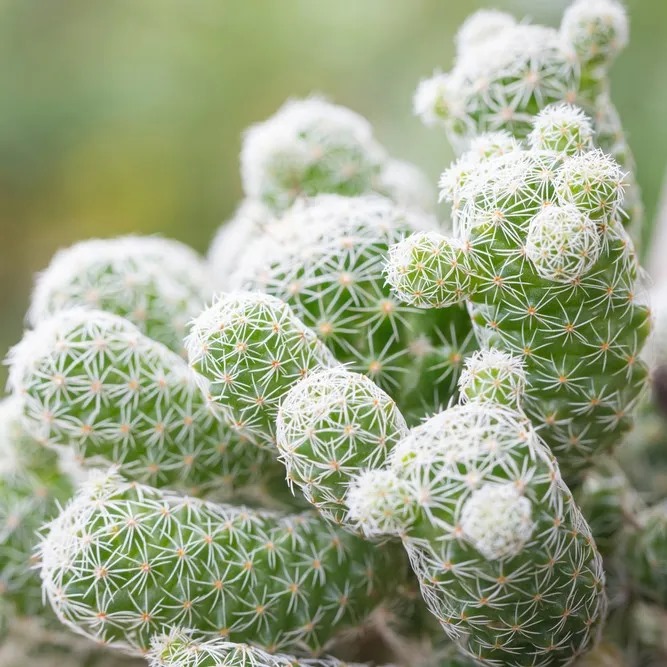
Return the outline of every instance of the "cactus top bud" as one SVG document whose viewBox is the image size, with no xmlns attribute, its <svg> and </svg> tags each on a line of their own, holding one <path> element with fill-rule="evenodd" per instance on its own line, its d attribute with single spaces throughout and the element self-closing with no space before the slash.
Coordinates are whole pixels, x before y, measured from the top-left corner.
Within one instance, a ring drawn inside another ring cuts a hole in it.
<svg viewBox="0 0 667 667">
<path fill-rule="evenodd" d="M 482 45 L 489 40 L 494 39 L 502 31 L 516 25 L 516 20 L 509 14 L 496 10 L 492 10 L 483 9 L 474 13 L 467 18 L 459 29 L 456 35 L 456 46 L 458 54 L 465 55 L 465 52 L 471 49 Z"/>
<path fill-rule="evenodd" d="M 627 14 L 621 3 L 614 0 L 576 0 L 571 6 L 566 9 L 561 25 L 561 33 L 566 41 L 570 43 L 581 60 L 586 63 L 608 65 L 628 43 L 629 29 Z"/>
<path fill-rule="evenodd" d="M 94 239 L 83 241 L 56 253 L 47 269 L 38 276 L 28 316 L 32 326 L 65 308 L 83 307 L 106 311 L 127 318 L 144 333 L 180 353 L 187 322 L 198 313 L 209 296 L 209 282 L 205 264 L 197 254 L 186 246 L 175 241 L 156 237 L 125 236 L 113 239 Z"/>
<path fill-rule="evenodd" d="M 461 396 L 464 401 L 474 400 L 491 402 L 511 406 L 518 405 L 522 397 L 526 382 L 526 376 L 521 359 L 492 348 L 478 351 L 468 358 L 459 381 Z"/>
<path fill-rule="evenodd" d="M 594 132 L 591 121 L 585 113 L 577 107 L 567 104 L 555 104 L 547 107 L 538 114 L 534 122 L 534 128 L 528 137 L 531 146 L 539 150 L 551 150 L 568 154 L 578 154 L 592 149 Z"/>
<path fill-rule="evenodd" d="M 536 271 L 542 278 L 557 282 L 570 283 L 585 274 L 596 262 L 600 255 L 602 244 L 601 236 L 595 223 L 574 205 L 552 206 L 546 207 L 531 220 L 526 241 L 526 255 L 531 260 Z"/>
<path fill-rule="evenodd" d="M 320 193 L 335 193 L 352 196 L 370 191 L 385 158 L 384 151 L 374 139 L 371 127 L 365 119 L 347 108 L 335 105 L 321 99 L 290 100 L 271 118 L 250 128 L 245 135 L 241 156 L 242 181 L 246 196 L 261 201 L 275 211 L 285 210 L 301 195 L 310 196 Z"/>
</svg>

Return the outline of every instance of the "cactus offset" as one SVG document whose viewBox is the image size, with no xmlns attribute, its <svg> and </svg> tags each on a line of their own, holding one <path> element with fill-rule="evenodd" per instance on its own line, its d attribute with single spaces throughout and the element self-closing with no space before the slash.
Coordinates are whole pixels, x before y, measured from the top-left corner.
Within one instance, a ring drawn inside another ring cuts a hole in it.
<svg viewBox="0 0 667 667">
<path fill-rule="evenodd" d="M 176 352 L 182 352 L 182 341 L 188 321 L 197 314 L 209 297 L 209 281 L 205 263 L 189 247 L 172 240 L 155 237 L 138 237 L 129 236 L 113 239 L 83 241 L 57 253 L 46 270 L 38 276 L 28 316 L 33 326 L 63 309 L 83 307 L 107 311 L 127 318 L 148 336 L 163 343 Z"/>
<path fill-rule="evenodd" d="M 486 352 L 474 358 L 463 377 L 462 394 L 468 402 L 441 413 L 414 428 L 390 451 L 385 464 L 368 470 L 368 460 L 346 470 L 349 488 L 343 499 L 349 510 L 347 522 L 370 537 L 400 536 L 420 582 L 424 599 L 449 636 L 470 656 L 483 665 L 564 665 L 593 646 L 606 610 L 601 561 L 587 525 L 560 476 L 556 462 L 522 413 L 516 409 L 522 378 L 521 367 L 507 355 Z M 354 441 L 335 440 L 328 417 L 335 421 L 358 398 L 358 380 L 352 375 L 347 384 L 347 397 L 331 391 L 331 401 L 322 400 L 322 392 L 305 392 L 304 385 L 315 385 L 315 374 L 289 392 L 279 417 L 279 445 L 285 459 L 290 459 L 290 443 L 299 442 L 293 466 L 302 468 L 308 456 L 323 467 L 321 439 L 343 460 L 354 448 Z M 335 475 L 318 475 L 314 480 L 340 490 L 342 481 Z M 363 453 L 367 436 L 362 429 L 359 448 Z M 378 435 L 384 425 L 376 419 Z M 493 402 L 500 395 L 507 404 Z M 306 406 L 311 393 L 312 406 Z"/>
</svg>

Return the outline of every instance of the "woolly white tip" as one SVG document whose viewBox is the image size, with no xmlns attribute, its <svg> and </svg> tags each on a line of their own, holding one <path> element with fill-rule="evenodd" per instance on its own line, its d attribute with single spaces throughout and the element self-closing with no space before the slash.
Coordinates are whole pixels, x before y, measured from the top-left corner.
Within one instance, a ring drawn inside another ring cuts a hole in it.
<svg viewBox="0 0 667 667">
<path fill-rule="evenodd" d="M 594 132 L 590 118 L 578 107 L 568 104 L 557 104 L 547 106 L 538 114 L 533 123 L 534 128 L 528 138 L 530 145 L 534 148 L 540 150 L 552 150 L 569 154 L 577 154 L 592 149 Z"/>
<path fill-rule="evenodd" d="M 520 553 L 533 534 L 532 505 L 529 499 L 521 495 L 516 486 L 511 483 L 486 483 L 472 493 L 463 506 L 460 523 L 464 535 L 486 559 L 495 560 L 514 556 Z"/>
<path fill-rule="evenodd" d="M 571 203 L 587 213 L 592 220 L 608 220 L 619 208 L 623 201 L 624 191 L 624 174 L 620 166 L 611 156 L 607 155 L 600 149 L 595 149 L 579 155 L 574 155 L 565 160 L 557 176 L 557 194 L 564 203 Z"/>
<path fill-rule="evenodd" d="M 545 279 L 568 284 L 584 275 L 598 260 L 602 246 L 600 234 L 594 222 L 573 205 L 557 206 L 552 205 L 546 207 L 531 220 L 529 227 L 525 249 L 527 257 L 531 260 L 537 273 Z"/>
<path fill-rule="evenodd" d="M 629 38 L 629 24 L 627 14 L 622 4 L 614 0 L 577 0 L 565 11 L 561 24 L 561 33 L 564 39 L 573 46 L 581 59 L 587 62 L 597 60 L 610 61 L 627 45 Z"/>
<path fill-rule="evenodd" d="M 131 306 L 139 303 L 139 297 L 132 294 L 149 286 L 170 304 L 191 297 L 192 293 L 201 290 L 200 299 L 205 300 L 208 280 L 205 264 L 196 252 L 187 246 L 174 240 L 158 237 L 130 235 L 111 239 L 91 239 L 79 242 L 56 253 L 47 268 L 37 278 L 28 313 L 28 320 L 33 326 L 46 317 L 66 307 L 81 306 L 97 308 L 104 299 L 116 299 L 119 305 L 131 312 Z"/>
<path fill-rule="evenodd" d="M 335 188 L 349 178 L 362 173 L 375 173 L 386 157 L 383 148 L 374 140 L 371 126 L 363 117 L 344 107 L 314 97 L 308 99 L 288 101 L 269 119 L 248 129 L 245 134 L 241 154 L 241 172 L 244 191 L 249 198 L 270 201 L 280 209 L 290 205 L 299 192 L 308 171 L 319 165 L 317 170 L 329 185 Z"/>
<path fill-rule="evenodd" d="M 385 535 L 400 535 L 410 526 L 414 511 L 414 501 L 405 482 L 397 477 L 391 470 L 368 470 L 357 477 L 349 489 L 346 498 L 349 511 L 349 521 L 369 537 Z"/>
<path fill-rule="evenodd" d="M 105 346 L 104 336 L 111 331 L 135 334 L 138 341 L 142 335 L 138 328 L 126 319 L 104 311 L 73 308 L 58 313 L 40 322 L 34 330 L 26 332 L 22 340 L 9 351 L 8 362 L 10 367 L 8 385 L 13 393 L 20 396 L 24 393 L 24 378 L 36 371 L 45 357 L 50 357 L 56 352 L 63 352 L 77 342 L 70 340 L 72 332 L 79 328 L 91 332 L 85 338 L 90 339 L 98 338 L 100 346 Z"/>
<path fill-rule="evenodd" d="M 420 81 L 413 98 L 413 112 L 426 126 L 446 125 L 451 118 L 458 118 L 464 114 L 464 109 L 461 102 L 461 95 L 458 91 L 456 80 L 451 74 L 436 73 L 433 77 Z"/>
<path fill-rule="evenodd" d="M 463 23 L 456 34 L 455 38 L 457 51 L 459 55 L 463 55 L 468 51 L 493 39 L 502 31 L 515 26 L 517 21 L 510 14 L 493 9 L 489 10 L 484 9 L 471 14 Z"/>
</svg>

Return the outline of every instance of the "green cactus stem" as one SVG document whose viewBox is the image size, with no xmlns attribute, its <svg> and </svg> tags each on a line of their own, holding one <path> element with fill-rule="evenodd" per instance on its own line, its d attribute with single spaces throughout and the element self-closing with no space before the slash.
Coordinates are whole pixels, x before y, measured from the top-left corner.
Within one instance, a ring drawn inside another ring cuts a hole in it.
<svg viewBox="0 0 667 667">
<path fill-rule="evenodd" d="M 220 636 L 234 643 L 250 643 L 270 651 L 286 650 L 309 654 L 319 653 L 339 630 L 359 623 L 397 589 L 407 573 L 401 549 L 381 548 L 346 532 L 336 532 L 311 513 L 287 516 L 240 507 L 212 504 L 124 481 L 112 473 L 89 481 L 52 525 L 41 546 L 42 562 L 41 575 L 48 598 L 60 620 L 80 633 L 135 654 L 148 651 L 152 637 L 175 625 L 186 627 L 205 637 Z"/>
<path fill-rule="evenodd" d="M 564 477 L 573 484 L 596 458 L 609 452 L 632 424 L 631 412 L 644 390 L 648 369 L 639 356 L 650 329 L 649 309 L 642 303 L 637 283 L 641 273 L 631 242 L 620 223 L 623 183 L 619 164 L 591 146 L 580 112 L 563 108 L 556 115 L 546 111 L 547 126 L 537 123 L 528 148 L 496 148 L 489 140 L 487 153 L 468 152 L 442 177 L 443 195 L 454 204 L 456 234 L 450 237 L 423 231 L 395 245 L 389 253 L 387 279 L 405 303 L 428 308 L 448 307 L 465 299 L 469 306 L 478 340 L 483 349 L 496 347 L 522 359 L 526 370 L 526 390 L 522 407 L 558 459 Z"/>
</svg>

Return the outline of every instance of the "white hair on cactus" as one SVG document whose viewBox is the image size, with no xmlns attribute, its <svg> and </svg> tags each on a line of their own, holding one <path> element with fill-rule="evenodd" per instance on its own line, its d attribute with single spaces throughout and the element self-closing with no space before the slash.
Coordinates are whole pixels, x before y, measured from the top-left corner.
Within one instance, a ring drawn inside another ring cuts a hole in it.
<svg viewBox="0 0 667 667">
<path fill-rule="evenodd" d="M 313 658 L 298 658 L 292 655 L 274 652 L 270 653 L 256 646 L 228 641 L 223 637 L 203 638 L 197 637 L 190 631 L 179 628 L 172 628 L 168 634 L 153 637 L 148 658 L 150 667 L 363 667 L 352 663 L 344 663 L 334 658 L 325 657 Z"/>
<path fill-rule="evenodd" d="M 28 320 L 33 325 L 66 308 L 84 307 L 109 311 L 127 318 L 151 337 L 178 351 L 188 320 L 199 312 L 210 295 L 210 282 L 206 264 L 194 250 L 174 240 L 157 237 L 124 236 L 111 239 L 91 239 L 80 242 L 57 252 L 46 269 L 38 275 L 28 313 Z"/>
<path fill-rule="evenodd" d="M 100 330 L 123 332 L 129 336 L 135 335 L 138 342 L 141 336 L 139 329 L 127 319 L 104 311 L 86 309 L 81 307 L 64 310 L 43 320 L 35 329 L 26 331 L 21 341 L 10 349 L 7 359 L 9 370 L 8 386 L 15 395 L 20 396 L 25 394 L 24 380 L 39 370 L 39 365 L 43 358 L 51 356 L 54 350 L 59 353 L 66 352 L 70 345 L 77 345 L 68 340 L 68 336 L 76 327 L 84 327 L 93 332 Z M 56 392 L 59 387 L 58 382 L 52 378 L 45 378 L 45 382 L 51 381 Z M 106 341 L 100 337 L 99 344 L 102 349 L 106 346 Z"/>
<path fill-rule="evenodd" d="M 601 236 L 596 224 L 575 206 L 570 204 L 562 206 L 548 205 L 530 221 L 525 248 L 526 255 L 532 262 L 537 273 L 543 278 L 557 282 L 569 283 L 583 276 L 598 260 L 602 246 Z"/>
<path fill-rule="evenodd" d="M 478 350 L 467 359 L 459 380 L 459 386 L 461 393 L 461 400 L 482 400 L 505 404 L 515 404 L 519 402 L 524 391 L 526 383 L 526 375 L 522 359 L 497 349 Z"/>
<path fill-rule="evenodd" d="M 218 229 L 209 247 L 207 258 L 216 289 L 229 289 L 230 278 L 237 268 L 245 251 L 252 242 L 261 237 L 274 218 L 269 209 L 258 201 L 246 199 L 239 206 L 232 217 Z"/>
<path fill-rule="evenodd" d="M 346 497 L 346 502 L 349 509 L 348 521 L 370 538 L 386 535 L 400 536 L 402 532 L 410 526 L 415 517 L 415 505 L 408 486 L 392 470 L 371 469 L 361 473 L 350 487 Z"/>
<path fill-rule="evenodd" d="M 416 165 L 406 161 L 395 159 L 390 159 L 386 163 L 379 175 L 377 188 L 379 192 L 385 194 L 401 206 L 419 209 L 429 213 L 433 211 L 436 198 L 434 190 L 428 178 Z"/>
<path fill-rule="evenodd" d="M 370 189 L 370 182 L 386 158 L 384 150 L 374 139 L 371 126 L 363 117 L 344 107 L 314 97 L 308 99 L 288 101 L 269 119 L 248 129 L 245 134 L 241 154 L 241 172 L 244 191 L 248 197 L 261 200 L 277 210 L 284 210 L 301 194 L 311 195 L 325 191 L 334 192 L 358 180 L 357 186 L 350 188 L 357 194 Z M 314 169 L 319 172 L 315 192 L 305 182 L 308 172 Z"/>
<path fill-rule="evenodd" d="M 465 110 L 460 102 L 460 94 L 458 90 L 458 82 L 455 76 L 451 74 L 436 73 L 431 77 L 420 81 L 413 98 L 413 112 L 426 126 L 447 125 L 452 119 L 463 118 Z"/>
<path fill-rule="evenodd" d="M 576 0 L 565 11 L 561 24 L 561 33 L 566 41 L 572 44 L 580 58 L 586 62 L 601 60 L 608 63 L 627 45 L 629 37 L 629 24 L 627 14 L 623 5 L 615 0 Z"/>
<path fill-rule="evenodd" d="M 594 130 L 590 119 L 581 108 L 568 104 L 563 103 L 550 105 L 542 110 L 535 119 L 533 131 L 529 134 L 528 141 L 534 149 L 553 150 L 564 152 L 569 155 L 578 154 L 593 149 Z"/>
<path fill-rule="evenodd" d="M 521 149 L 521 143 L 508 132 L 502 130 L 495 132 L 487 132 L 476 137 L 470 142 L 468 149 L 464 154 L 442 173 L 439 181 L 440 199 L 451 203 L 454 210 L 458 209 L 460 200 L 471 175 L 478 172 L 482 163 L 487 160 L 508 154 Z"/>
<path fill-rule="evenodd" d="M 572 156 L 565 160 L 559 172 L 556 184 L 557 193 L 563 202 L 573 204 L 588 214 L 592 220 L 605 220 L 613 216 L 622 204 L 624 195 L 624 179 L 625 175 L 620 166 L 613 158 L 607 155 L 599 148 L 582 154 Z"/>
<path fill-rule="evenodd" d="M 516 26 L 516 20 L 509 13 L 491 9 L 482 9 L 468 16 L 457 32 L 455 38 L 456 46 L 458 54 L 463 55 L 468 51 L 477 47 L 491 39 L 495 39 L 500 31 Z"/>
<path fill-rule="evenodd" d="M 404 418 L 392 398 L 366 376 L 338 367 L 316 372 L 296 384 L 283 399 L 277 419 L 276 442 L 287 471 L 287 479 L 301 488 L 307 500 L 327 518 L 336 523 L 343 523 L 345 518 L 344 510 L 349 479 L 366 469 L 375 469 L 382 466 L 392 448 L 408 431 Z"/>
<path fill-rule="evenodd" d="M 458 303 L 467 295 L 468 276 L 461 265 L 460 255 L 464 250 L 464 246 L 436 232 L 419 232 L 404 239 L 390 248 L 386 269 L 387 282 L 403 302 L 420 307 L 443 307 Z M 448 263 L 450 268 L 444 279 L 433 280 L 433 266 Z M 416 256 L 421 258 L 414 270 L 409 270 Z"/>
<path fill-rule="evenodd" d="M 514 556 L 520 553 L 533 534 L 532 507 L 531 501 L 520 493 L 514 483 L 486 483 L 472 493 L 470 497 L 465 501 L 461 514 L 460 524 L 465 536 L 483 556 L 490 560 L 497 560 Z"/>
</svg>

